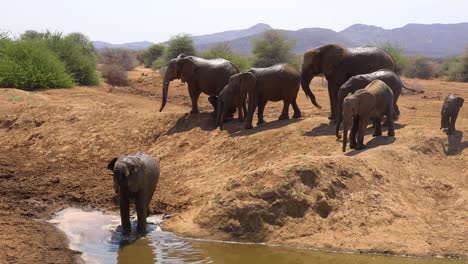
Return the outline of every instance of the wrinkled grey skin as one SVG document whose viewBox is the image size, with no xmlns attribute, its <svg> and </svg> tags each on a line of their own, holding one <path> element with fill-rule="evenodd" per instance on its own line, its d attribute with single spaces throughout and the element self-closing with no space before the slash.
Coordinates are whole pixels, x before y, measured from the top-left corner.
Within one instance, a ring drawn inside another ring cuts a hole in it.
<svg viewBox="0 0 468 264">
<path fill-rule="evenodd" d="M 328 81 L 328 89 L 331 112 L 329 119 L 334 120 L 336 117 L 336 104 L 338 93 L 338 89 L 351 77 L 356 75 L 374 72 L 381 69 L 395 70 L 395 64 L 391 56 L 387 53 L 379 48 L 373 47 L 345 48 L 335 44 L 328 44 L 305 52 L 303 60 L 301 80 L 301 84 L 307 95 L 315 106 L 320 107 L 316 101 L 315 97 L 309 87 L 310 83 L 315 76 L 322 73 Z"/>
<path fill-rule="evenodd" d="M 267 101 L 284 101 L 283 110 L 278 119 L 289 119 L 289 105 L 292 105 L 294 112 L 293 118 L 297 118 L 301 117 L 301 112 L 297 105 L 296 100 L 300 84 L 300 72 L 290 65 L 286 64 L 280 64 L 265 68 L 252 68 L 244 72 L 232 76 L 228 85 L 239 86 L 242 98 L 248 98 L 248 103 L 247 118 L 244 128 L 248 129 L 252 128 L 252 120 L 255 111 L 258 105 L 258 120 L 257 125 L 264 124 L 263 114 Z"/>
<path fill-rule="evenodd" d="M 346 147 L 348 135 L 348 128 L 352 126 L 350 137 L 350 148 L 363 149 L 365 146 L 363 142 L 365 131 L 370 118 L 373 122 L 375 127 L 373 135 L 374 137 L 383 135 L 382 134 L 380 121 L 383 116 L 387 116 L 388 136 L 394 136 L 395 134 L 393 124 L 393 98 L 394 98 L 392 90 L 383 82 L 379 80 L 374 80 L 364 89 L 359 90 L 345 98 L 343 104 L 344 128 L 343 151 L 344 153 L 346 151 Z"/>
<path fill-rule="evenodd" d="M 223 124 L 229 109 L 237 108 L 238 118 L 242 123 L 247 112 L 246 107 L 245 98 L 241 96 L 241 91 L 239 85 L 227 84 L 220 93 L 218 97 L 217 116 L 217 125 L 219 125 L 221 131 L 223 128 Z"/>
<path fill-rule="evenodd" d="M 202 92 L 210 96 L 209 100 L 216 112 L 217 96 L 224 87 L 229 81 L 230 76 L 239 72 L 236 66 L 229 61 L 222 59 L 215 59 L 209 60 L 192 56 L 186 56 L 182 54 L 176 58 L 172 59 L 169 63 L 163 79 L 163 95 L 160 112 L 163 110 L 166 104 L 167 100 L 169 84 L 173 79 L 180 79 L 183 83 L 187 83 L 190 97 L 192 105 L 191 114 L 199 113 L 198 104 L 199 97 Z"/>
<path fill-rule="evenodd" d="M 124 234 L 128 234 L 131 228 L 130 219 L 130 200 L 134 200 L 138 219 L 137 229 L 139 233 L 146 233 L 146 218 L 149 211 L 149 205 L 156 188 L 159 178 L 160 172 L 159 161 L 148 155 L 139 152 L 134 156 L 122 156 L 114 158 L 108 164 L 107 168 L 112 171 L 115 192 L 118 194 L 119 198 L 122 229 Z"/>
<path fill-rule="evenodd" d="M 353 93 L 360 89 L 363 89 L 374 80 L 381 80 L 392 90 L 394 97 L 393 101 L 394 105 L 394 114 L 393 119 L 397 120 L 400 114 L 397 104 L 398 99 L 402 92 L 403 85 L 398 75 L 390 70 L 380 70 L 372 73 L 357 75 L 352 77 L 341 86 L 338 91 L 338 96 L 336 108 L 337 109 L 336 136 L 338 138 L 342 138 L 339 134 L 340 129 L 340 125 L 342 121 L 343 117 L 342 112 L 342 107 L 344 99 L 348 94 Z"/>
<path fill-rule="evenodd" d="M 441 129 L 447 128 L 447 134 L 451 135 L 452 134 L 456 131 L 455 126 L 456 121 L 461 107 L 462 107 L 464 103 L 464 99 L 460 97 L 453 94 L 449 94 L 445 99 L 443 105 L 442 104 L 441 117 Z"/>
</svg>

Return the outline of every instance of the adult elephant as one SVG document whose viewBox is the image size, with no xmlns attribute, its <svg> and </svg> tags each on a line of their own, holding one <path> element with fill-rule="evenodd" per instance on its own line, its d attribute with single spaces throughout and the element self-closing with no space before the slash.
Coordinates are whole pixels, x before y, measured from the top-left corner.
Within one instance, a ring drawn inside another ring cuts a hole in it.
<svg viewBox="0 0 468 264">
<path fill-rule="evenodd" d="M 336 106 L 338 90 L 351 76 L 374 72 L 381 69 L 395 70 L 395 64 L 391 56 L 380 48 L 372 47 L 347 48 L 334 44 L 329 44 L 313 49 L 309 50 L 304 53 L 301 80 L 301 84 L 306 94 L 311 100 L 314 105 L 320 108 L 313 93 L 309 88 L 309 84 L 316 75 L 323 74 L 328 82 L 328 89 L 331 113 L 329 119 L 334 120 L 336 117 Z"/>
<path fill-rule="evenodd" d="M 165 107 L 167 100 L 169 84 L 173 79 L 180 79 L 183 83 L 187 83 L 192 106 L 190 114 L 199 113 L 198 106 L 198 98 L 202 92 L 210 96 L 209 101 L 215 110 L 217 102 L 216 97 L 219 93 L 229 81 L 230 76 L 239 72 L 236 66 L 228 60 L 220 59 L 213 59 L 209 60 L 193 56 L 186 56 L 182 54 L 176 58 L 172 59 L 169 63 L 163 79 L 163 94 L 162 103 L 159 111 L 161 112 Z"/>
</svg>

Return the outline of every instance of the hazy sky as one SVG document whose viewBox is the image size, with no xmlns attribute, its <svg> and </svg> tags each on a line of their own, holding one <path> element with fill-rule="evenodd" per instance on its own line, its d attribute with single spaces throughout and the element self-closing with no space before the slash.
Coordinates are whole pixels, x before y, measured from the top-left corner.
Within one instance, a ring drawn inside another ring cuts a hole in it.
<svg viewBox="0 0 468 264">
<path fill-rule="evenodd" d="M 285 1 L 243 0 L 230 1 L 212 0 L 172 0 L 168 1 L 146 0 L 135 0 L 129 1 L 113 0 L 1 0 L 0 30 L 19 33 L 29 29 L 42 30 L 48 29 L 68 32 L 81 31 L 92 39 L 118 43 L 147 40 L 154 42 L 166 41 L 170 36 L 183 32 L 194 35 L 205 34 L 228 30 L 246 28 L 260 22 L 268 24 L 275 28 L 294 30 L 307 27 L 322 27 L 340 31 L 353 24 L 360 23 L 376 25 L 387 29 L 404 26 L 409 23 L 451 23 L 468 22 L 468 0 L 361 0 L 347 1 L 289 0 Z"/>
</svg>

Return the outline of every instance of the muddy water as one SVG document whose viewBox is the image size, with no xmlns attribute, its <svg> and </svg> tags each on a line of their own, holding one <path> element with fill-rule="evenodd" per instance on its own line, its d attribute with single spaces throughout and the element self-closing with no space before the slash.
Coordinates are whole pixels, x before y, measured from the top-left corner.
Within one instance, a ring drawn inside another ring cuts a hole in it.
<svg viewBox="0 0 468 264">
<path fill-rule="evenodd" d="M 442 260 L 429 260 L 382 256 L 346 254 L 332 253 L 308 250 L 303 250 L 254 244 L 244 244 L 211 242 L 180 238 L 170 233 L 161 231 L 159 224 L 162 218 L 154 217 L 148 217 L 148 235 L 144 237 L 128 236 L 123 236 L 120 231 L 120 219 L 118 215 L 104 213 L 95 211 L 91 212 L 86 212 L 80 209 L 70 208 L 59 212 L 51 222 L 57 225 L 59 229 L 65 232 L 69 239 L 71 248 L 83 252 L 82 256 L 85 263 L 215 263 L 232 264 L 236 263 L 249 264 L 304 263 L 327 264 L 398 264 L 449 264 L 468 263 L 467 261 Z M 135 223 L 132 221 L 133 229 Z M 136 230 L 132 230 L 133 235 Z"/>
</svg>

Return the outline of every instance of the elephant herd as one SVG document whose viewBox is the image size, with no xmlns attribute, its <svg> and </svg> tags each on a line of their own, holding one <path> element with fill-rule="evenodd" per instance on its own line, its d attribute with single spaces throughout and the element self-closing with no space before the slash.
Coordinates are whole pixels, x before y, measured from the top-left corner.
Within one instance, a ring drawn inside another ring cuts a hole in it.
<svg viewBox="0 0 468 264">
<path fill-rule="evenodd" d="M 331 111 L 329 119 L 336 121 L 336 137 L 341 139 L 340 126 L 343 122 L 344 137 L 342 150 L 346 152 L 346 146 L 348 139 L 348 130 L 351 129 L 349 136 L 350 148 L 359 149 L 364 148 L 363 138 L 369 121 L 373 121 L 374 131 L 373 136 L 382 136 L 381 123 L 385 116 L 389 136 L 395 136 L 393 121 L 399 118 L 400 113 L 397 102 L 404 86 L 399 77 L 395 72 L 395 64 L 391 56 L 384 51 L 374 47 L 346 48 L 333 44 L 329 44 L 305 52 L 301 72 L 289 64 L 280 64 L 265 68 L 252 68 L 241 73 L 234 64 L 224 59 L 207 60 L 193 56 L 180 55 L 170 61 L 163 79 L 163 94 L 160 112 L 164 109 L 167 101 L 169 84 L 172 80 L 178 79 L 187 84 L 192 106 L 190 114 L 198 114 L 198 99 L 202 92 L 209 95 L 208 99 L 214 109 L 217 124 L 222 130 L 224 121 L 231 119 L 237 110 L 239 120 L 245 121 L 244 129 L 252 129 L 252 119 L 257 107 L 258 125 L 264 123 L 263 112 L 268 101 L 283 101 L 284 107 L 278 119 L 289 119 L 289 105 L 294 110 L 293 118 L 301 118 L 301 112 L 297 103 L 297 96 L 300 86 L 315 107 L 321 108 L 309 86 L 315 76 L 322 74 L 328 82 L 328 91 Z M 159 178 L 159 161 L 140 152 L 133 156 L 123 156 L 114 158 L 107 166 L 112 172 L 115 190 L 119 198 L 122 226 L 124 233 L 130 231 L 129 208 L 130 199 L 135 201 L 138 220 L 138 231 L 144 232 L 146 228 L 146 217 L 149 205 Z M 445 98 L 441 113 L 441 129 L 446 128 L 449 135 L 455 131 L 455 124 L 460 109 L 464 102 L 463 98 L 451 94 Z"/>
</svg>

